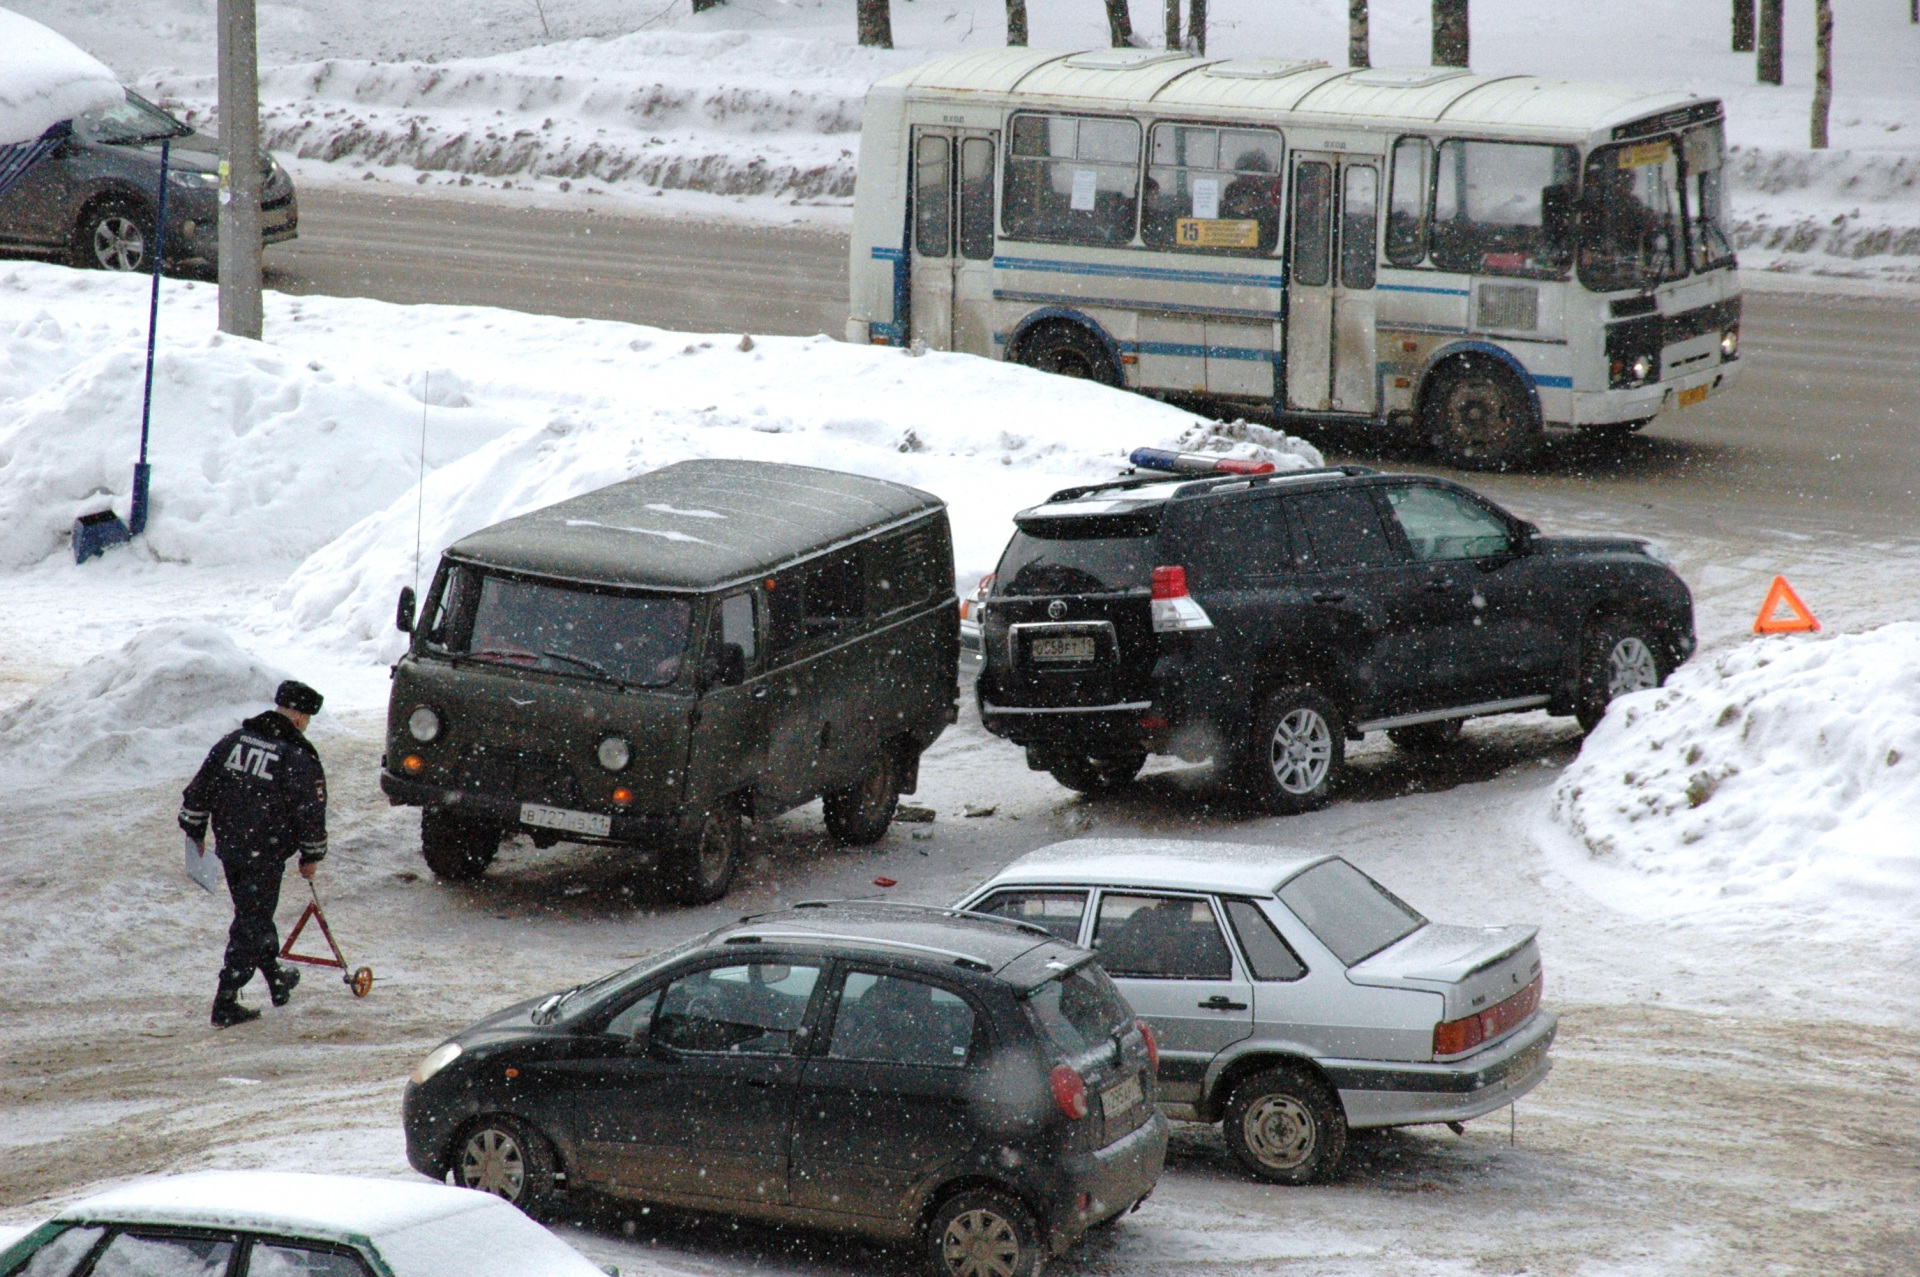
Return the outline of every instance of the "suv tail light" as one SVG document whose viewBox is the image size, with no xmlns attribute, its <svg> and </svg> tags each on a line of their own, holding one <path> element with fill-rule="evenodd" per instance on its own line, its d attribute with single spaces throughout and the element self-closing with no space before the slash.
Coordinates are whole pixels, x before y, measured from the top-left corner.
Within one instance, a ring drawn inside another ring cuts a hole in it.
<svg viewBox="0 0 1920 1277">
<path fill-rule="evenodd" d="M 1203 631 L 1214 627 L 1205 610 L 1188 594 L 1184 565 L 1154 567 L 1151 580 L 1153 630 L 1158 633 Z"/>
<path fill-rule="evenodd" d="M 1069 1119 L 1078 1120 L 1087 1116 L 1089 1110 L 1088 1095 L 1084 1079 L 1076 1070 L 1066 1065 L 1058 1065 L 1051 1071 L 1050 1082 L 1053 1098 L 1060 1112 Z"/>
<path fill-rule="evenodd" d="M 1150 1072 L 1157 1076 L 1159 1057 L 1159 1051 L 1156 1038 L 1149 1024 L 1143 1019 L 1136 1019 L 1136 1024 L 1142 1035 L 1148 1055 Z"/>
<path fill-rule="evenodd" d="M 1539 1006 L 1543 983 L 1542 977 L 1537 977 L 1526 988 L 1492 1007 L 1462 1018 L 1436 1024 L 1433 1037 L 1433 1052 L 1436 1057 L 1458 1055 L 1501 1035 L 1530 1016 Z"/>
</svg>

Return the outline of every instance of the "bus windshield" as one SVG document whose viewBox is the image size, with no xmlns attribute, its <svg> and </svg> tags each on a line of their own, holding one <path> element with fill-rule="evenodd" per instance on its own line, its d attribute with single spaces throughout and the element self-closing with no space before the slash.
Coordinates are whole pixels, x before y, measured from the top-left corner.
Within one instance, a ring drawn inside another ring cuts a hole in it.
<svg viewBox="0 0 1920 1277">
<path fill-rule="evenodd" d="M 1587 160 L 1581 211 L 1578 254 L 1580 278 L 1594 292 L 1646 287 L 1686 274 L 1678 151 L 1672 138 L 1658 138 L 1598 148 Z"/>
<path fill-rule="evenodd" d="M 1715 121 L 1690 130 L 1682 135 L 1681 146 L 1685 174 L 1689 248 L 1693 270 L 1700 271 L 1732 264 L 1734 255 L 1727 224 L 1724 178 L 1725 141 L 1723 123 Z"/>
</svg>

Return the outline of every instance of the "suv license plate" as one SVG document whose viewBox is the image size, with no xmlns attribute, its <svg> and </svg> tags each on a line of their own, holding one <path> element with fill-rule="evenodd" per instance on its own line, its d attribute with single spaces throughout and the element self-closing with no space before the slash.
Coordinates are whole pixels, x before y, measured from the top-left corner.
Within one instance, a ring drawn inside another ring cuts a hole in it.
<svg viewBox="0 0 1920 1277">
<path fill-rule="evenodd" d="M 1091 635 L 1079 636 L 1037 637 L 1031 640 L 1029 651 L 1032 660 L 1039 662 L 1092 662 L 1095 657 L 1095 640 Z"/>
<path fill-rule="evenodd" d="M 1105 1117 L 1110 1119 L 1129 1111 L 1143 1100 L 1144 1094 L 1139 1076 L 1135 1075 L 1101 1093 L 1102 1112 Z"/>
<path fill-rule="evenodd" d="M 520 808 L 520 819 L 523 824 L 600 837 L 609 836 L 611 831 L 611 817 L 607 815 L 575 811 L 531 803 L 523 803 Z"/>
</svg>

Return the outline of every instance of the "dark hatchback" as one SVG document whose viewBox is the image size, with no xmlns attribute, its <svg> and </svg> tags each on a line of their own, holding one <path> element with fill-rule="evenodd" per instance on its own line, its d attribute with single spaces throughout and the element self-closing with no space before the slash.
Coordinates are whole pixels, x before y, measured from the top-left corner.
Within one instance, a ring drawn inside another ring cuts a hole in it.
<svg viewBox="0 0 1920 1277">
<path fill-rule="evenodd" d="M 1091 1227 L 1133 1208 L 1153 1189 L 1164 1162 L 1167 1123 L 1156 1111 L 1156 1045 L 1089 952 L 1031 925 L 917 906 L 844 902 L 802 905 L 728 925 L 636 967 L 499 1012 L 456 1035 L 424 1059 L 406 1090 L 403 1108 L 409 1160 L 423 1174 L 496 1193 L 538 1216 L 563 1192 L 723 1212 L 922 1244 L 937 1274 L 1028 1274 Z"/>
</svg>

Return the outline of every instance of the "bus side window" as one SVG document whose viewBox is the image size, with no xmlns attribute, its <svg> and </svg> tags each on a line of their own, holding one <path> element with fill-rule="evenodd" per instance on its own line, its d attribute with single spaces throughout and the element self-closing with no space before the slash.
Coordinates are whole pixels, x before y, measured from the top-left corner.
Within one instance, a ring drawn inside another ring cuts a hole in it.
<svg viewBox="0 0 1920 1277">
<path fill-rule="evenodd" d="M 1142 236 L 1148 247 L 1200 252 L 1271 253 L 1277 240 L 1281 211 L 1282 138 L 1276 130 L 1224 129 L 1198 125 L 1159 123 L 1152 127 L 1149 150 L 1150 164 L 1144 190 Z"/>
<path fill-rule="evenodd" d="M 1324 162 L 1303 161 L 1295 168 L 1293 200 L 1293 282 L 1310 287 L 1326 286 L 1330 281 L 1331 265 L 1330 220 L 1332 189 L 1331 166 Z"/>
<path fill-rule="evenodd" d="M 1013 118 L 1002 207 L 1005 233 L 1014 238 L 1092 245 L 1125 245 L 1134 238 L 1140 175 L 1140 126 L 1135 120 L 1061 115 L 1020 114 Z"/>
<path fill-rule="evenodd" d="M 1341 284 L 1348 289 L 1371 289 L 1375 285 L 1377 216 L 1377 170 L 1370 166 L 1348 166 L 1343 171 L 1341 239 Z"/>
<path fill-rule="evenodd" d="M 989 138 L 969 137 L 961 142 L 960 175 L 959 247 L 962 257 L 971 260 L 991 260 L 995 245 L 994 188 L 994 142 Z"/>
<path fill-rule="evenodd" d="M 914 192 L 915 248 L 919 256 L 937 258 L 947 257 L 950 251 L 951 177 L 948 139 L 940 136 L 922 136 L 917 139 Z"/>
<path fill-rule="evenodd" d="M 1426 138 L 1400 138 L 1394 147 L 1391 183 L 1391 204 L 1388 219 L 1385 253 L 1388 262 L 1397 266 L 1416 266 L 1426 257 L 1432 165 L 1432 143 Z"/>
</svg>

